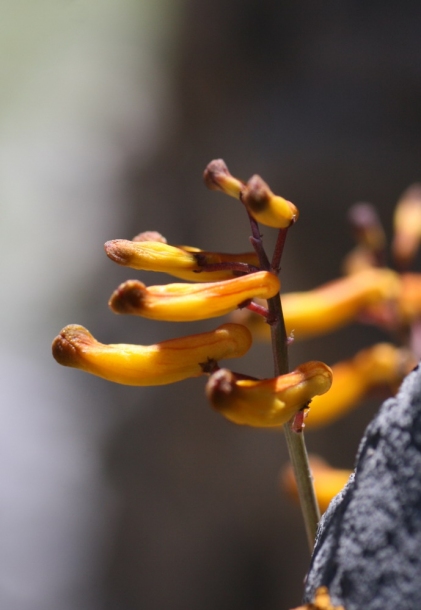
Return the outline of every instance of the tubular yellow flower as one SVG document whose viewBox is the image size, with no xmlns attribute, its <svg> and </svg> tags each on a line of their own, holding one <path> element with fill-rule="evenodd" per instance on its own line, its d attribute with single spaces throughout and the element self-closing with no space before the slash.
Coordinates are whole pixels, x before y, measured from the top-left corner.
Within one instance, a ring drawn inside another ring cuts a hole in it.
<svg viewBox="0 0 421 610">
<path fill-rule="evenodd" d="M 400 299 L 400 291 L 402 284 L 399 275 L 388 269 L 366 268 L 346 277 L 338 279 L 323 285 L 313 290 L 293 293 L 286 293 L 282 295 L 282 304 L 287 333 L 291 335 L 296 339 L 303 339 L 331 332 L 353 321 L 362 311 L 374 304 L 389 305 L 389 301 L 395 302 Z M 232 314 L 234 321 L 246 325 L 257 338 L 264 340 L 270 340 L 270 329 L 262 317 L 246 310 Z M 410 296 L 410 282 L 408 282 L 407 296 L 405 302 L 407 311 L 411 308 L 421 312 L 421 299 L 417 301 L 417 293 L 421 295 L 421 282 L 412 281 L 412 296 Z"/>
<path fill-rule="evenodd" d="M 389 269 L 373 269 L 363 270 L 350 276 L 333 281 L 309 292 L 289 293 L 282 296 L 282 303 L 287 332 L 292 334 L 298 339 L 330 332 L 354 320 L 357 315 L 366 307 L 377 302 L 396 299 L 400 289 L 399 276 Z"/>
<path fill-rule="evenodd" d="M 251 346 L 251 335 L 244 326 L 227 323 L 213 331 L 170 340 L 148 346 L 121 344 L 105 345 L 97 341 L 85 327 L 74 325 L 66 326 L 55 339 L 52 346 L 53 356 L 61 365 L 73 367 L 117 383 L 138 386 L 163 385 L 204 374 L 208 362 L 222 359 L 239 357 L 245 354 Z"/>
<path fill-rule="evenodd" d="M 313 361 L 299 366 L 295 371 L 275 378 L 255 381 L 237 379 L 233 373 L 226 369 L 221 369 L 210 376 L 206 388 L 206 393 L 213 407 L 232 422 L 257 427 L 268 427 L 281 426 L 291 419 L 294 414 L 306 405 L 315 396 L 327 392 L 331 385 L 332 379 L 331 369 L 324 363 Z"/>
<path fill-rule="evenodd" d="M 199 249 L 186 246 L 175 247 L 159 241 L 131 241 L 118 239 L 106 242 L 104 246 L 107 256 L 116 263 L 135 269 L 167 273 L 178 278 L 196 282 L 211 282 L 234 278 L 239 275 L 237 270 L 227 269 L 208 271 L 204 270 L 207 265 L 217 265 L 223 263 L 242 263 L 257 267 L 259 262 L 256 254 L 252 252 L 241 254 L 233 254 L 204 252 Z"/>
<path fill-rule="evenodd" d="M 319 396 L 314 398 L 306 422 L 306 430 L 326 425 L 338 419 L 355 407 L 358 403 L 369 391 L 377 386 L 388 386 L 393 391 L 403 378 L 413 367 L 416 363 L 412 356 L 405 349 L 399 349 L 389 343 L 380 343 L 357 353 L 353 358 L 336 364 L 332 366 L 333 380 L 331 389 L 323 397 Z"/>
<path fill-rule="evenodd" d="M 324 512 L 333 498 L 342 490 L 347 483 L 353 471 L 345 469 L 339 469 L 333 468 L 324 460 L 318 456 L 312 455 L 309 459 L 310 466 L 313 477 L 316 496 L 321 512 Z M 284 470 L 282 474 L 282 481 L 287 493 L 298 501 L 297 487 L 292 468 L 289 464 Z"/>
<path fill-rule="evenodd" d="M 172 284 L 146 287 L 143 283 L 133 280 L 123 283 L 112 295 L 109 302 L 110 307 L 115 313 L 139 315 L 151 319 L 169 321 L 195 321 L 224 315 L 255 296 L 266 298 L 272 297 L 278 293 L 280 286 L 277 276 L 269 272 L 261 271 L 221 282 L 190 284 Z"/>
<path fill-rule="evenodd" d="M 405 191 L 397 204 L 394 217 L 394 229 L 395 233 L 392 245 L 392 249 L 395 260 L 400 267 L 406 267 L 413 259 L 419 246 L 421 238 L 421 185 L 415 183 Z"/>
<path fill-rule="evenodd" d="M 247 183 L 242 193 L 242 200 L 253 217 L 256 221 L 268 226 L 280 229 L 288 227 L 298 219 L 299 213 L 295 205 L 289 201 L 281 197 L 274 194 L 260 176 L 254 175 Z"/>
<path fill-rule="evenodd" d="M 206 168 L 203 175 L 204 181 L 207 187 L 211 190 L 219 190 L 239 200 L 242 189 L 245 187 L 243 182 L 231 175 L 225 162 L 221 159 L 217 159 L 210 162 Z"/>
</svg>

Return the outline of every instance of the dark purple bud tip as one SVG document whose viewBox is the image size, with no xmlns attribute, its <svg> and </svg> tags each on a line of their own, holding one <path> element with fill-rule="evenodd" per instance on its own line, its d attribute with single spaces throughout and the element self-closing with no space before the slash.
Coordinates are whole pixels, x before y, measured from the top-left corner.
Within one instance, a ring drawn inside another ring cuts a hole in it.
<svg viewBox="0 0 421 610">
<path fill-rule="evenodd" d="M 220 183 L 220 178 L 225 176 L 229 176 L 231 175 L 225 162 L 221 159 L 217 159 L 210 162 L 206 168 L 204 172 L 203 177 L 205 184 L 210 190 L 223 190 Z"/>
<path fill-rule="evenodd" d="M 109 305 L 113 312 L 120 314 L 138 314 L 142 308 L 142 304 L 144 300 L 146 288 L 142 282 L 135 280 L 130 280 L 125 282 L 118 287 L 111 296 L 109 301 Z"/>
<path fill-rule="evenodd" d="M 249 180 L 243 192 L 243 202 L 255 212 L 263 211 L 267 206 L 270 200 L 272 193 L 266 182 L 258 175 L 254 175 Z"/>
<path fill-rule="evenodd" d="M 380 225 L 379 217 L 375 208 L 371 203 L 360 202 L 351 206 L 347 215 L 348 221 L 354 230 L 359 231 Z"/>
</svg>

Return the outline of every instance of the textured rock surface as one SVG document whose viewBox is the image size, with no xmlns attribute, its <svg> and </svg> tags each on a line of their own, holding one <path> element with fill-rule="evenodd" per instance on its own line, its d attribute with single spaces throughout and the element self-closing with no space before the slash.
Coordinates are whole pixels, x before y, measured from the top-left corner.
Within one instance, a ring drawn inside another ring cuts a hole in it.
<svg viewBox="0 0 421 610">
<path fill-rule="evenodd" d="M 328 587 L 333 603 L 345 605 L 346 610 L 419 610 L 421 606 L 421 369 L 420 364 L 405 380 L 397 396 L 386 401 L 375 418 L 367 428 L 358 452 L 355 471 L 346 487 L 333 501 L 322 519 L 305 588 L 305 601 L 312 599 L 315 589 L 323 584 Z"/>
</svg>

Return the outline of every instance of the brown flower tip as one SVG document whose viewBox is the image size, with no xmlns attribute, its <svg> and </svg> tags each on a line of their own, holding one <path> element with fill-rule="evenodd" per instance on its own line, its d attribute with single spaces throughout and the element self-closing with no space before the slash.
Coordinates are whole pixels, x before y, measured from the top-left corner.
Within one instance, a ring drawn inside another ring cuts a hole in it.
<svg viewBox="0 0 421 610">
<path fill-rule="evenodd" d="M 158 232 L 156 231 L 146 231 L 140 233 L 133 238 L 132 241 L 137 242 L 152 241 L 156 242 L 167 243 L 167 239 Z"/>
<path fill-rule="evenodd" d="M 371 203 L 360 202 L 352 205 L 348 212 L 348 221 L 350 225 L 357 243 L 368 248 L 371 252 L 379 252 L 384 249 L 386 241 L 384 230 L 375 208 Z"/>
<path fill-rule="evenodd" d="M 226 397 L 227 397 L 232 393 L 235 388 L 236 379 L 234 374 L 229 369 L 221 369 L 212 374 L 206 386 L 206 394 L 211 403 L 214 408 L 218 408 L 218 404 L 224 405 Z"/>
<path fill-rule="evenodd" d="M 244 183 L 236 178 L 230 173 L 226 164 L 221 158 L 210 162 L 204 171 L 203 178 L 206 186 L 211 190 L 216 190 L 224 192 L 226 194 L 238 199 L 244 186 Z"/>
<path fill-rule="evenodd" d="M 273 195 L 267 183 L 258 175 L 253 175 L 249 180 L 243 195 L 243 201 L 253 212 L 262 212 L 269 204 L 271 196 Z"/>
<path fill-rule="evenodd" d="M 108 257 L 115 262 L 121 265 L 128 265 L 130 261 L 131 257 L 131 251 L 126 245 L 132 243 L 125 240 L 113 240 L 107 241 L 104 245 L 104 249 Z"/>
<path fill-rule="evenodd" d="M 145 285 L 141 282 L 136 280 L 130 280 L 121 284 L 113 293 L 109 301 L 109 305 L 114 313 L 125 314 L 137 313 L 141 307 L 146 289 Z"/>
<path fill-rule="evenodd" d="M 299 212 L 295 205 L 282 197 L 275 195 L 264 180 L 259 175 L 254 175 L 248 181 L 241 193 L 242 200 L 255 220 L 269 226 L 276 228 L 287 228 L 298 219 Z"/>
<path fill-rule="evenodd" d="M 207 166 L 204 171 L 203 178 L 206 185 L 208 189 L 213 190 L 224 190 L 221 186 L 221 179 L 231 176 L 227 166 L 222 159 L 217 159 L 210 162 Z"/>
<path fill-rule="evenodd" d="M 54 340 L 52 344 L 52 353 L 55 360 L 60 364 L 66 366 L 78 368 L 80 365 L 80 352 L 82 352 L 85 347 L 92 345 L 95 341 L 92 335 L 84 327 L 77 325 L 69 325 L 62 329 L 59 335 Z"/>
</svg>

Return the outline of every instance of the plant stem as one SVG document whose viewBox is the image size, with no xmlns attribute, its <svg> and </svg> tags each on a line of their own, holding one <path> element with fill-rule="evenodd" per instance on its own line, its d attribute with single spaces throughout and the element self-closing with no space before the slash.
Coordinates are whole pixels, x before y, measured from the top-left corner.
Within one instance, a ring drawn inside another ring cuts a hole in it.
<svg viewBox="0 0 421 610">
<path fill-rule="evenodd" d="M 292 419 L 283 426 L 290 459 L 294 473 L 309 546 L 311 554 L 313 549 L 320 513 L 314 490 L 312 475 L 310 470 L 304 436 L 303 432 L 296 433 L 291 427 Z M 287 338 L 281 303 L 279 294 L 268 301 L 270 316 L 275 321 L 271 326 L 272 345 L 275 371 L 276 375 L 289 373 Z"/>
<path fill-rule="evenodd" d="M 312 553 L 318 525 L 320 518 L 320 513 L 314 489 L 303 432 L 295 432 L 292 427 L 293 418 L 283 426 L 290 459 L 296 482 L 301 509 L 303 516 L 310 553 Z M 275 375 L 277 376 L 289 373 L 288 343 L 280 296 L 278 294 L 267 301 L 269 314 L 267 320 L 270 325 L 271 331 L 272 347 Z M 259 258 L 261 268 L 278 273 L 288 229 L 280 229 L 271 266 L 264 249 L 258 225 L 249 213 L 252 236 L 250 240 Z"/>
</svg>

